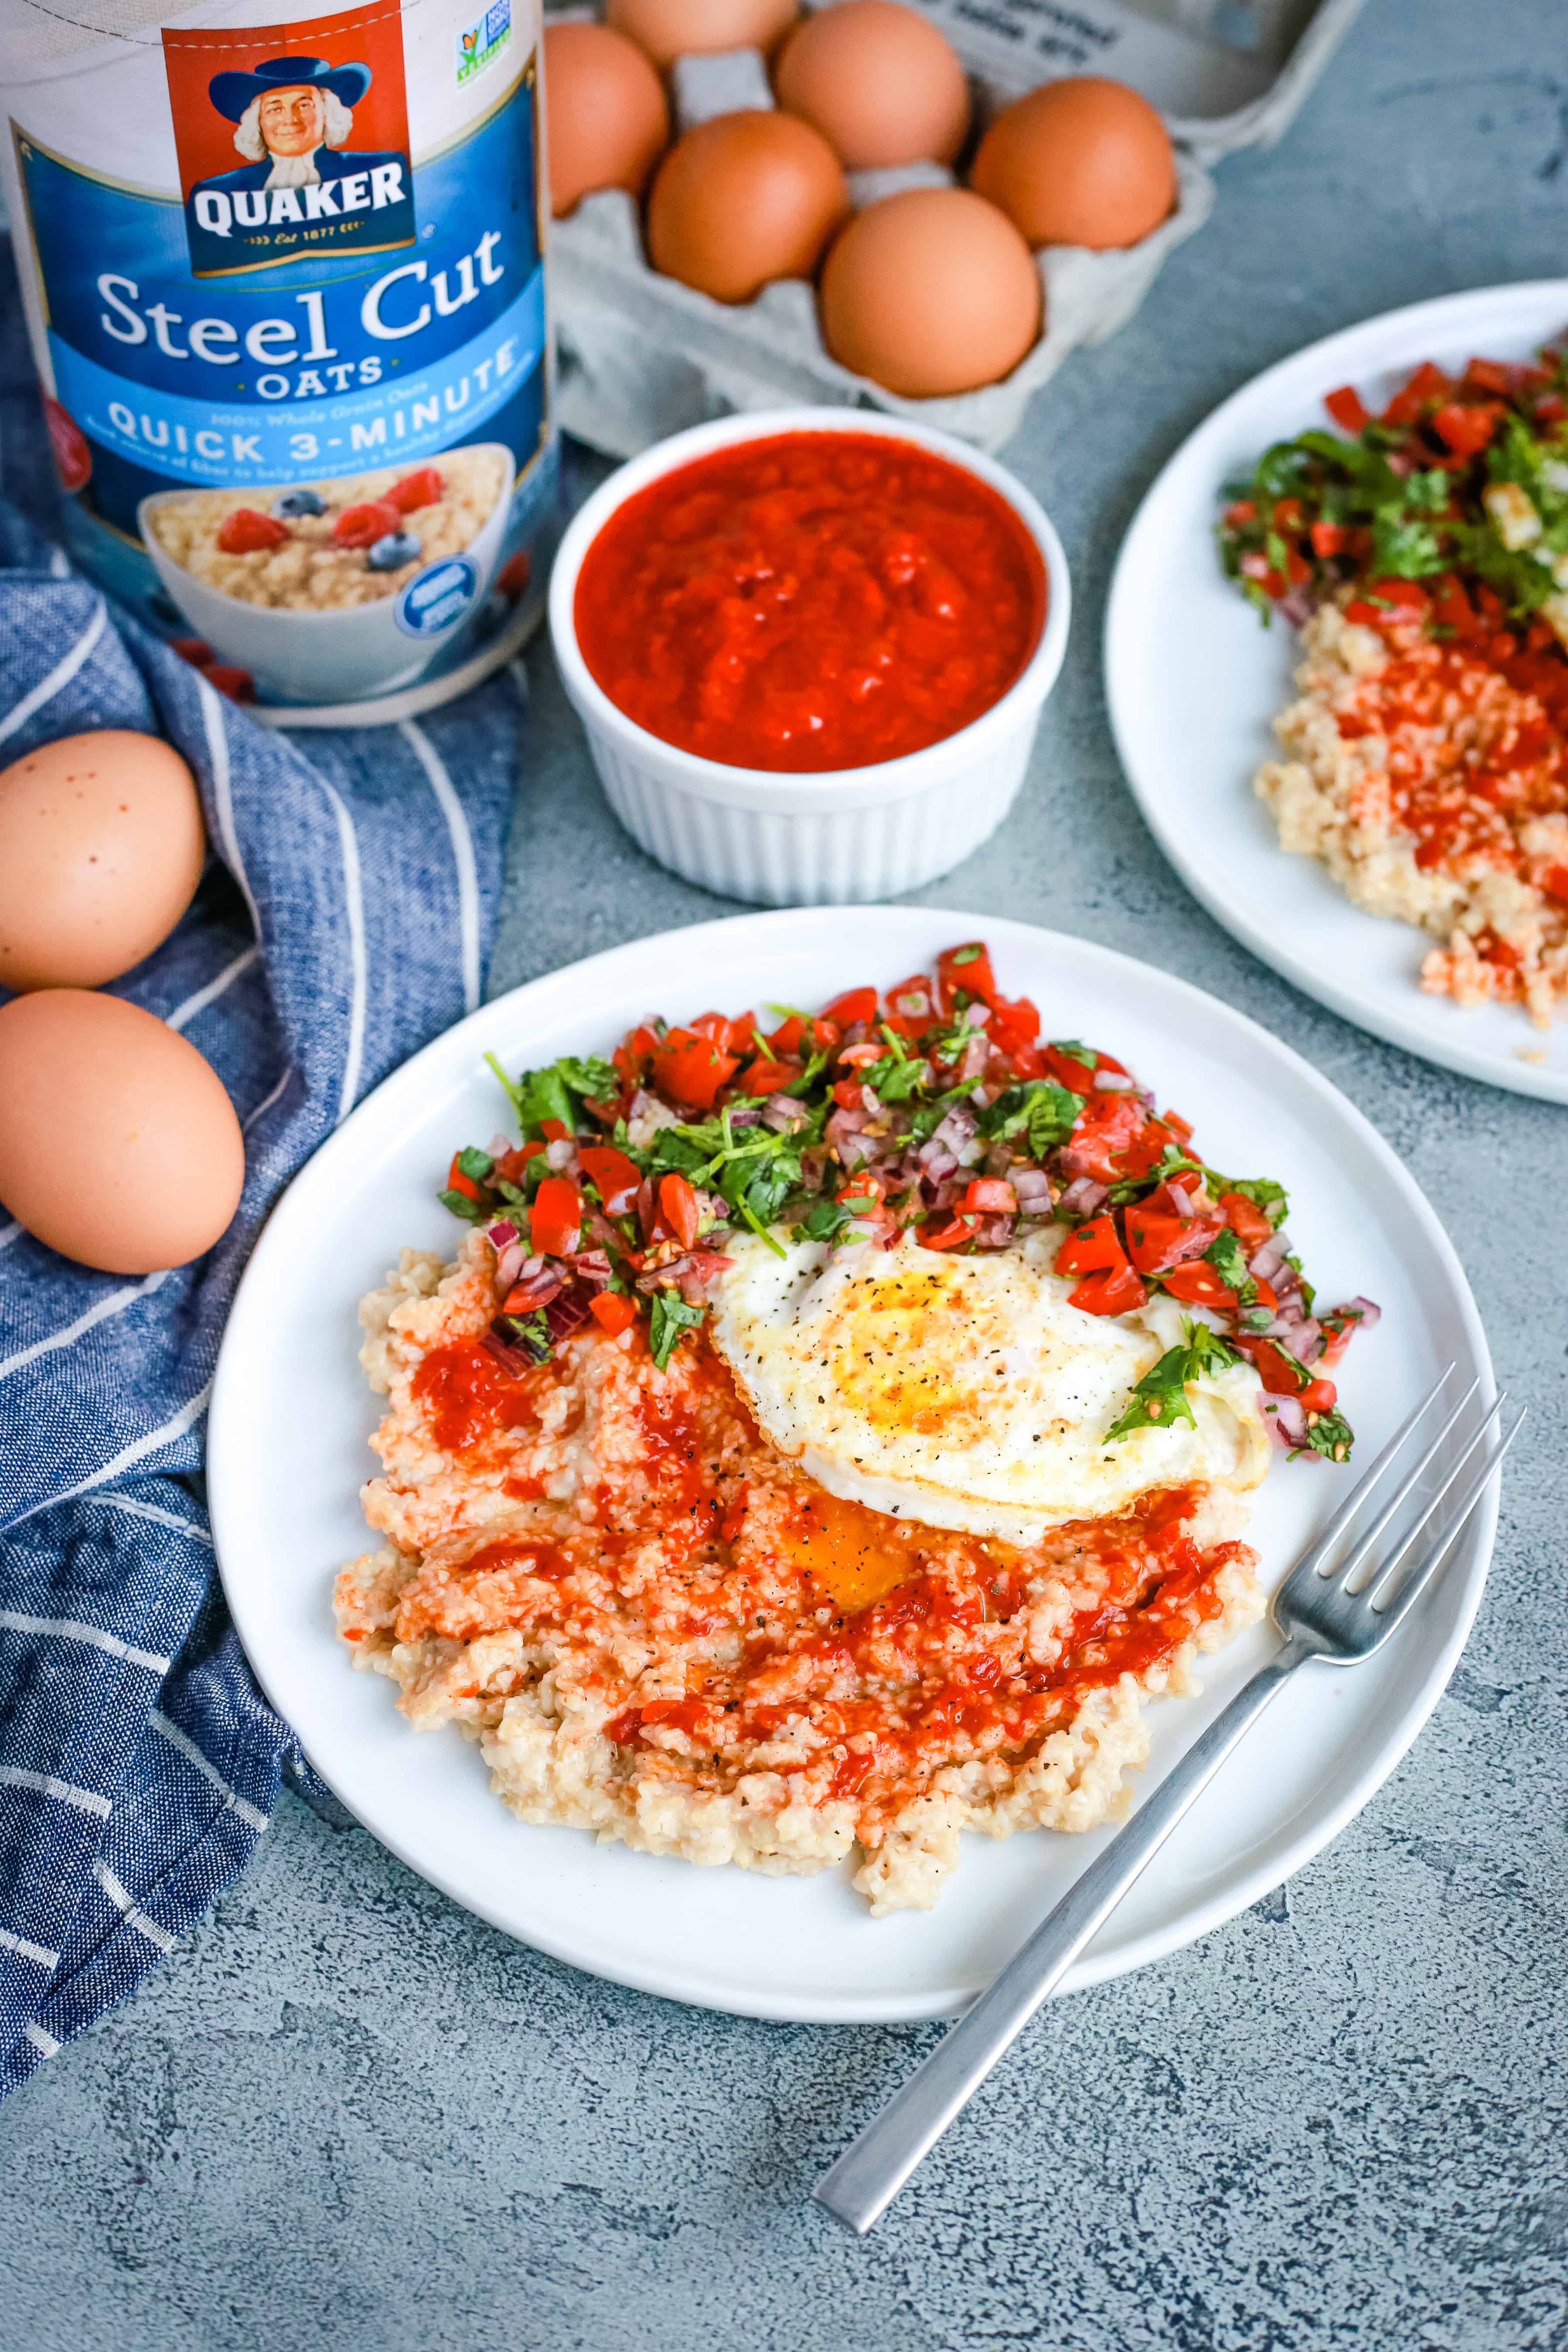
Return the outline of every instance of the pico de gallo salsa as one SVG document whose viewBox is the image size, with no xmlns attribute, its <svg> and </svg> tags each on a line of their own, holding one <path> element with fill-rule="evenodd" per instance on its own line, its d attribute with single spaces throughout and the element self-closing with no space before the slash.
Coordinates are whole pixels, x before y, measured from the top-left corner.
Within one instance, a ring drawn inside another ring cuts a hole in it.
<svg viewBox="0 0 1568 2352">
<path fill-rule="evenodd" d="M 708 1289 L 737 1234 L 819 1242 L 837 1251 L 892 1244 L 907 1233 L 933 1251 L 993 1252 L 1053 1224 L 1066 1228 L 1053 1260 L 1075 1306 L 1094 1316 L 1130 1312 L 1163 1293 L 1190 1310 L 1184 1337 L 1142 1379 L 1111 1435 L 1192 1417 L 1184 1383 L 1245 1355 L 1258 1369 L 1280 1445 L 1343 1462 L 1352 1444 L 1331 1374 L 1354 1331 L 1378 1318 L 1366 1298 L 1321 1311 L 1283 1228 L 1288 1194 L 1273 1179 L 1226 1177 L 1197 1156 L 1189 1122 L 1157 1103 L 1117 1058 L 1075 1039 L 1043 1039 L 1036 1004 L 1001 992 L 985 944 L 969 940 L 887 991 L 852 987 L 816 1013 L 787 1005 L 633 1027 L 610 1056 L 567 1057 L 513 1079 L 489 1056 L 521 1136 L 456 1152 L 440 1198 L 455 1215 L 483 1230 L 496 1253 L 497 1312 L 489 1342 L 514 1368 L 542 1362 L 591 1318 L 612 1336 L 644 1319 L 656 1363 L 706 1321 Z"/>
<path fill-rule="evenodd" d="M 1531 364 L 1473 359 L 1457 377 L 1426 361 L 1375 415 L 1350 384 L 1330 393 L 1323 403 L 1336 431 L 1312 428 L 1268 448 L 1249 476 L 1228 484 L 1217 530 L 1223 568 L 1268 622 L 1276 609 L 1299 626 L 1325 598 L 1349 599 L 1350 616 L 1375 622 L 1390 614 L 1421 614 L 1436 635 L 1493 644 L 1497 659 L 1547 655 L 1562 712 L 1568 698 L 1568 354 L 1548 348 Z"/>
</svg>

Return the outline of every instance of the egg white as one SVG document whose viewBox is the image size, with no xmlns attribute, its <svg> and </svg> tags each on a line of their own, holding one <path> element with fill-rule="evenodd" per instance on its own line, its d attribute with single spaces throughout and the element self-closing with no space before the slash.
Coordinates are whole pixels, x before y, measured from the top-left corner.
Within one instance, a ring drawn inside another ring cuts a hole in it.
<svg viewBox="0 0 1568 2352">
<path fill-rule="evenodd" d="M 1271 1451 L 1257 1372 L 1241 1363 L 1187 1385 L 1195 1424 L 1155 1425 L 1108 1443 L 1137 1382 L 1183 1335 L 1183 1309 L 1164 1296 L 1121 1317 L 1091 1316 L 1067 1303 L 1076 1281 L 1052 1271 L 1062 1230 L 1047 1227 L 1010 1249 L 967 1257 L 930 1251 L 907 1236 L 897 1247 L 833 1255 L 825 1244 L 784 1244 L 782 1258 L 760 1236 L 735 1240 L 713 1296 L 712 1337 L 767 1437 L 831 1493 L 881 1512 L 1025 1546 L 1064 1519 L 1116 1515 L 1150 1490 L 1202 1480 L 1244 1493 L 1266 1475 Z"/>
</svg>

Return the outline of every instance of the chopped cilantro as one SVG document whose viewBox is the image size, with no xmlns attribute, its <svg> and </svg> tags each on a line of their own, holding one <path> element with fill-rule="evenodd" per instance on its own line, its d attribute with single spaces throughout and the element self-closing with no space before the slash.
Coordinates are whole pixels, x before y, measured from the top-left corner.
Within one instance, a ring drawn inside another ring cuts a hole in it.
<svg viewBox="0 0 1568 2352">
<path fill-rule="evenodd" d="M 504 1325 L 510 1339 L 537 1364 L 550 1360 L 553 1353 L 553 1344 L 543 1311 L 536 1308 L 526 1315 L 508 1315 L 499 1318 Z"/>
<path fill-rule="evenodd" d="M 473 1147 L 466 1147 L 457 1154 L 456 1163 L 460 1172 L 472 1181 L 483 1183 L 490 1180 L 496 1164 L 491 1155 Z"/>
<path fill-rule="evenodd" d="M 849 1213 L 842 1204 L 830 1199 L 823 1199 L 816 1202 L 802 1219 L 798 1229 L 812 1240 L 824 1241 L 833 1238 L 849 1221 Z"/>
<path fill-rule="evenodd" d="M 1185 1344 L 1169 1349 L 1133 1389 L 1128 1408 L 1108 1433 L 1108 1440 L 1118 1440 L 1147 1426 L 1166 1426 L 1184 1422 L 1195 1426 L 1195 1418 L 1185 1391 L 1187 1383 L 1196 1381 L 1207 1370 L 1223 1369 L 1240 1360 L 1239 1354 L 1205 1324 L 1189 1321 L 1184 1324 Z"/>
<path fill-rule="evenodd" d="M 488 1220 L 490 1213 L 482 1202 L 476 1202 L 454 1188 L 441 1191 L 437 1195 L 440 1201 L 451 1213 L 466 1222 L 476 1224 Z"/>
<path fill-rule="evenodd" d="M 674 1289 L 659 1289 L 653 1293 L 649 1339 L 654 1361 L 661 1370 L 667 1368 L 671 1355 L 684 1330 L 700 1326 L 705 1317 L 705 1309 L 689 1306 Z"/>
<path fill-rule="evenodd" d="M 1205 1254 L 1205 1261 L 1213 1265 L 1223 1282 L 1237 1294 L 1238 1301 L 1243 1306 L 1250 1304 L 1257 1295 L 1256 1285 L 1249 1275 L 1244 1252 L 1236 1233 L 1227 1225 L 1216 1235 Z"/>
</svg>

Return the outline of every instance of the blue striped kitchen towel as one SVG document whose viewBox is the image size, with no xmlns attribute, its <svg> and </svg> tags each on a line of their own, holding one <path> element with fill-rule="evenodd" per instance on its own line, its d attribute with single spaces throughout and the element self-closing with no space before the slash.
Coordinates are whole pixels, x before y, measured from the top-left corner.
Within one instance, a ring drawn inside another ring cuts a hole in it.
<svg viewBox="0 0 1568 2352">
<path fill-rule="evenodd" d="M 133 1990 L 244 1868 L 266 1828 L 283 1777 L 310 1784 L 299 1747 L 256 1686 L 221 1600 L 202 1487 L 203 1421 L 226 1308 L 260 1223 L 289 1178 L 365 1092 L 416 1048 L 479 1003 L 493 930 L 521 723 L 521 668 L 425 720 L 370 730 L 284 736 L 258 726 L 184 663 L 114 612 L 35 529 L 0 507 L 0 763 L 62 734 L 106 727 L 157 730 L 176 744 L 200 779 L 213 856 L 194 904 L 171 940 L 112 989 L 184 1032 L 221 1075 L 244 1125 L 247 1172 L 239 1212 L 225 1238 L 195 1265 L 132 1281 L 71 1265 L 0 1217 L 0 2095 Z"/>
</svg>

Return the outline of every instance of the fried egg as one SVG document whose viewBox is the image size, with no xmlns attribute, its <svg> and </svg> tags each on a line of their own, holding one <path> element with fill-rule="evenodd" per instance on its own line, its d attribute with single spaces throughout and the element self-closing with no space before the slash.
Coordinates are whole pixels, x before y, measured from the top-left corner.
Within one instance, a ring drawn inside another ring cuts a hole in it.
<svg viewBox="0 0 1568 2352">
<path fill-rule="evenodd" d="M 713 1295 L 712 1337 L 759 1423 L 774 1444 L 832 1495 L 893 1516 L 1025 1546 L 1064 1519 L 1117 1515 L 1150 1491 L 1202 1480 L 1243 1493 L 1265 1476 L 1271 1449 L 1257 1373 L 1243 1362 L 1187 1383 L 1193 1419 L 1108 1438 L 1137 1383 L 1184 1335 L 1184 1310 L 1163 1296 L 1123 1316 L 1092 1316 L 1068 1303 L 1075 1280 L 1053 1272 L 1061 1231 L 1047 1228 L 1012 1248 L 967 1257 L 930 1251 L 908 1236 L 896 1248 L 833 1254 L 825 1244 L 782 1244 L 782 1256 L 761 1236 L 737 1240 Z"/>
</svg>

